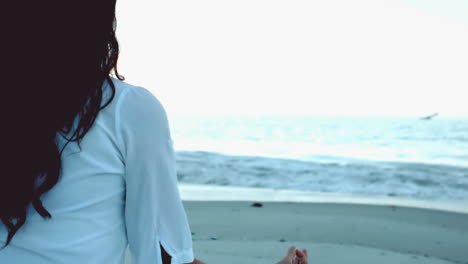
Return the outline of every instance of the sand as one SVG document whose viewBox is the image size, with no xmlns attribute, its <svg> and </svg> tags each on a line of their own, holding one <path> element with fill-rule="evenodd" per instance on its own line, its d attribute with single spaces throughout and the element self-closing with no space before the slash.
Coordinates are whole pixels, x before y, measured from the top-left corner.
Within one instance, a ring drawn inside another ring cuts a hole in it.
<svg viewBox="0 0 468 264">
<path fill-rule="evenodd" d="M 345 194 L 308 193 L 277 190 L 262 190 L 247 188 L 223 187 L 218 188 L 194 185 L 180 185 L 181 194 L 193 234 L 194 251 L 197 258 L 207 263 L 240 264 L 238 263 L 273 264 L 283 257 L 290 245 L 308 249 L 310 263 L 324 264 L 335 263 L 359 264 L 366 263 L 415 263 L 468 263 L 468 201 L 428 201 L 391 197 L 364 196 Z M 252 207 L 252 202 L 261 202 L 262 207 Z M 412 205 L 405 207 L 405 202 Z M 430 208 L 431 204 L 438 208 Z"/>
</svg>

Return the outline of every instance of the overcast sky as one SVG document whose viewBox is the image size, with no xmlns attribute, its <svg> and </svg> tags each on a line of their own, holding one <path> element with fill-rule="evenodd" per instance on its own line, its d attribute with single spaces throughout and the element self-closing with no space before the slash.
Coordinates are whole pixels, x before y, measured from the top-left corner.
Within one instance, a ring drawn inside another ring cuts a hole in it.
<svg viewBox="0 0 468 264">
<path fill-rule="evenodd" d="M 203 114 L 292 115 L 368 115 L 419 116 L 438 112 L 446 116 L 468 116 L 468 4 L 466 0 L 286 0 L 212 0 L 168 1 L 118 0 L 117 9 L 118 28 L 117 35 L 121 48 L 119 70 L 128 83 L 145 87 L 161 100 L 169 115 Z"/>
</svg>

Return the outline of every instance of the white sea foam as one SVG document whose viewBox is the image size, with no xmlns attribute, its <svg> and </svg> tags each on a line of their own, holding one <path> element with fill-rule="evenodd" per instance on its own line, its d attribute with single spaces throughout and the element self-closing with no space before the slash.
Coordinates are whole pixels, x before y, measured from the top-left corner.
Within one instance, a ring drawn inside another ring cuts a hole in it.
<svg viewBox="0 0 468 264">
<path fill-rule="evenodd" d="M 294 160 L 251 156 L 232 156 L 209 152 L 183 151 L 176 152 L 178 168 L 178 178 L 180 182 L 187 183 L 274 188 L 308 191 L 335 192 L 415 197 L 420 198 L 437 198 L 468 199 L 468 172 L 466 168 L 452 166 L 415 163 L 391 162 L 371 162 L 365 161 L 319 163 Z"/>
<path fill-rule="evenodd" d="M 416 119 L 362 118 L 358 119 L 335 118 L 275 117 L 243 118 L 239 117 L 207 118 L 195 119 L 177 119 L 172 121 L 174 143 L 177 151 L 178 173 L 180 182 L 193 183 L 291 189 L 296 190 L 374 194 L 428 198 L 441 198 L 468 199 L 468 120 L 440 119 L 425 121 Z"/>
</svg>

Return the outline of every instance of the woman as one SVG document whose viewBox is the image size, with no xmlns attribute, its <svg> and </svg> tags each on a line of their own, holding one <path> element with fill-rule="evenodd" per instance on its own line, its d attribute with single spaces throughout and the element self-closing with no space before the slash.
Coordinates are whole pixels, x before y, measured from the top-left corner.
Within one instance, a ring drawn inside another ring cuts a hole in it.
<svg viewBox="0 0 468 264">
<path fill-rule="evenodd" d="M 29 1 L 26 7 L 23 2 L 13 1 L 3 4 L 3 11 L 13 15 L 8 22 L 11 27 L 2 33 L 2 61 L 6 70 L 3 74 L 2 112 L 9 115 L 2 118 L 2 149 L 6 155 L 2 160 L 3 171 L 0 178 L 0 243 L 4 245 L 0 252 L 0 263 L 123 263 L 125 248 L 129 246 L 134 264 L 153 263 L 198 263 L 193 254 L 191 233 L 177 186 L 174 152 L 165 110 L 156 97 L 144 88 L 125 83 L 117 70 L 119 48 L 115 33 L 115 0 L 84 1 Z M 306 253 L 298 251 L 296 263 L 306 263 Z M 287 257 L 278 263 L 292 263 L 294 251 L 290 250 Z M 113 68 L 116 78 L 108 76 Z"/>
</svg>

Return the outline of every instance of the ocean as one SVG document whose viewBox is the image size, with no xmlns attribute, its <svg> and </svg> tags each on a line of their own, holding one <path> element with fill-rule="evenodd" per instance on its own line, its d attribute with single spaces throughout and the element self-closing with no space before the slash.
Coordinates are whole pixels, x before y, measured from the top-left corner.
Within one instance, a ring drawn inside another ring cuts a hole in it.
<svg viewBox="0 0 468 264">
<path fill-rule="evenodd" d="M 436 117 L 429 120 L 417 118 L 363 117 L 249 116 L 176 116 L 169 119 L 176 154 L 178 182 L 203 184 L 287 189 L 294 190 L 412 197 L 423 199 L 468 199 L 468 119 Z"/>
</svg>

